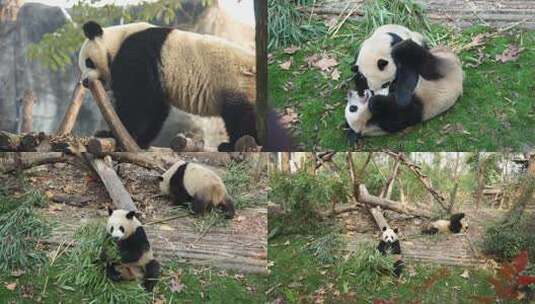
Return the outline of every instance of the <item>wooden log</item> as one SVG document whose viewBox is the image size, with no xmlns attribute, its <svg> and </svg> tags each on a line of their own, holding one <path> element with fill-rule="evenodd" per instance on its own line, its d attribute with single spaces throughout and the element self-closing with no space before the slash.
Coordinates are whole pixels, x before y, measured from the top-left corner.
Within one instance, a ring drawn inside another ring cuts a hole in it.
<svg viewBox="0 0 535 304">
<path fill-rule="evenodd" d="M 94 154 L 98 154 L 108 152 L 114 152 L 116 148 L 116 140 L 113 138 L 95 138 L 97 137 L 90 139 L 87 146 L 87 151 Z"/>
<path fill-rule="evenodd" d="M 146 156 L 145 154 L 141 153 L 119 152 L 112 153 L 104 153 L 110 156 L 115 160 L 119 162 L 129 162 L 148 169 L 154 170 L 160 173 L 164 173 L 166 170 L 159 164 Z"/>
<path fill-rule="evenodd" d="M 3 165 L 3 168 L 1 168 L 2 173 L 4 174 L 12 172 L 18 169 L 21 170 L 28 169 L 37 166 L 59 162 L 71 162 L 72 158 L 60 152 L 38 153 L 34 153 L 30 152 L 26 153 L 21 151 L 20 156 L 17 160 Z"/>
<path fill-rule="evenodd" d="M 20 133 L 28 133 L 32 131 L 32 113 L 33 105 L 36 101 L 36 97 L 30 89 L 26 89 L 24 93 L 23 97 L 21 101 L 21 112 L 22 120 L 21 124 Z"/>
<path fill-rule="evenodd" d="M 170 144 L 171 149 L 176 152 L 200 152 L 204 151 L 204 140 L 200 139 L 198 140 L 190 138 L 181 133 L 178 133 L 172 140 Z"/>
<path fill-rule="evenodd" d="M 365 185 L 361 184 L 359 187 L 359 201 L 363 203 L 370 204 L 377 206 L 381 206 L 383 208 L 395 211 L 401 213 L 415 216 L 428 218 L 432 215 L 429 212 L 402 204 L 398 202 L 386 199 L 382 199 L 376 196 L 370 195 Z"/>
<path fill-rule="evenodd" d="M 76 85 L 73 92 L 70 105 L 69 105 L 61 123 L 60 124 L 56 133 L 56 135 L 66 135 L 71 133 L 77 119 L 84 97 L 86 91 L 80 80 Z"/>
<path fill-rule="evenodd" d="M 48 143 L 48 136 L 41 132 L 39 133 L 28 133 L 22 136 L 19 148 L 20 151 L 29 152 L 46 152 L 50 151 L 51 147 Z M 47 147 L 39 147 L 42 143 Z"/>
<path fill-rule="evenodd" d="M 13 152 L 18 151 L 22 136 L 4 131 L 0 131 L 0 151 L 5 152 Z"/>
<path fill-rule="evenodd" d="M 107 165 L 103 159 L 94 158 L 87 153 L 84 153 L 84 158 L 89 162 L 91 166 L 96 172 L 100 178 L 108 192 L 109 195 L 112 200 L 115 209 L 123 209 L 131 211 L 138 211 L 130 195 L 119 178 L 115 170 L 111 167 Z"/>
<path fill-rule="evenodd" d="M 123 148 L 128 152 L 140 152 L 141 150 L 135 141 L 132 137 L 128 132 L 120 120 L 112 106 L 106 93 L 100 81 L 96 80 L 90 80 L 89 85 L 92 95 L 109 127 L 116 138 Z"/>
<path fill-rule="evenodd" d="M 373 207 L 375 208 L 370 208 L 368 209 L 375 221 L 380 231 L 382 231 L 383 227 L 391 228 L 390 227 L 384 217 L 380 207 Z"/>
</svg>

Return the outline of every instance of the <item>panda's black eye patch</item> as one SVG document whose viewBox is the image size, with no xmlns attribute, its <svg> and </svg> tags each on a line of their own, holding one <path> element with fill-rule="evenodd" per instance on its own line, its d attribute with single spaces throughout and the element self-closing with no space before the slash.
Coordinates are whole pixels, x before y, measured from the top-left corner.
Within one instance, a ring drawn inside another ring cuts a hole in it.
<svg viewBox="0 0 535 304">
<path fill-rule="evenodd" d="M 123 234 L 125 231 L 124 227 L 122 226 L 120 226 L 119 229 Z"/>
<path fill-rule="evenodd" d="M 88 57 L 85 61 L 85 63 L 86 67 L 91 69 L 95 69 L 96 67 L 93 61 L 89 58 Z"/>
<path fill-rule="evenodd" d="M 351 105 L 349 108 L 349 111 L 352 112 L 356 112 L 358 109 L 359 108 L 355 105 Z"/>
</svg>

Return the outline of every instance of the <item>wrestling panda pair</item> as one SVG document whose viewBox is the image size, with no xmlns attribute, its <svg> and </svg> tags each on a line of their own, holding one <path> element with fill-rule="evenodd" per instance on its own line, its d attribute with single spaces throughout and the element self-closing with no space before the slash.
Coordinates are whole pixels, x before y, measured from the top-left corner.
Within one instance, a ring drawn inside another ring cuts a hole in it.
<svg viewBox="0 0 535 304">
<path fill-rule="evenodd" d="M 348 93 L 345 114 L 349 140 L 354 141 L 363 136 L 376 136 L 400 131 L 408 127 L 432 118 L 451 108 L 462 93 L 463 87 L 463 73 L 460 61 L 452 51 L 444 47 L 438 47 L 428 50 L 423 36 L 398 25 L 386 25 L 379 28 L 367 39 L 363 43 L 352 68 L 356 90 Z"/>
<path fill-rule="evenodd" d="M 222 118 L 230 141 L 219 145 L 218 151 L 232 151 L 237 140 L 245 135 L 250 135 L 258 142 L 256 127 L 255 100 L 256 99 L 255 54 L 251 51 L 216 37 L 151 25 L 147 23 L 135 23 L 103 28 L 95 22 L 90 21 L 84 24 L 83 29 L 86 39 L 79 52 L 79 66 L 83 85 L 87 87 L 90 80 L 100 80 L 106 89 L 112 91 L 114 99 L 114 108 L 123 124 L 141 148 L 147 148 L 160 132 L 172 106 L 187 113 L 203 116 L 218 116 Z M 288 150 L 288 138 L 272 139 L 268 136 L 263 150 Z M 268 114 L 268 132 L 285 135 L 275 113 L 271 111 Z M 113 136 L 108 132 L 100 132 L 99 136 Z"/>
</svg>

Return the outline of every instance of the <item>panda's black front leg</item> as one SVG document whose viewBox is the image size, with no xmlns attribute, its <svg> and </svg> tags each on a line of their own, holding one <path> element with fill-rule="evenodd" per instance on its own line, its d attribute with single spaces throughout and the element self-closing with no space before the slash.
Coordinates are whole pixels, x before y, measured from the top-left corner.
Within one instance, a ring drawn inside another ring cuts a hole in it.
<svg viewBox="0 0 535 304">
<path fill-rule="evenodd" d="M 119 281 L 122 279 L 121 274 L 120 272 L 116 270 L 115 266 L 119 264 L 115 263 L 107 263 L 106 266 L 106 273 L 108 277 L 109 278 L 113 281 Z"/>
<path fill-rule="evenodd" d="M 368 108 L 371 113 L 375 115 L 377 114 L 381 114 L 387 111 L 389 107 L 388 106 L 389 101 L 390 102 L 394 102 L 387 96 L 380 95 L 376 95 L 372 97 L 371 97 L 368 103 Z"/>
<path fill-rule="evenodd" d="M 246 95 L 242 93 L 225 91 L 220 94 L 222 106 L 221 111 L 221 118 L 223 119 L 227 133 L 229 138 L 229 142 L 220 144 L 218 147 L 218 151 L 223 152 L 227 152 L 234 151 L 236 141 L 245 135 L 250 135 L 258 141 L 256 129 L 256 112 L 253 104 L 249 102 Z"/>
</svg>

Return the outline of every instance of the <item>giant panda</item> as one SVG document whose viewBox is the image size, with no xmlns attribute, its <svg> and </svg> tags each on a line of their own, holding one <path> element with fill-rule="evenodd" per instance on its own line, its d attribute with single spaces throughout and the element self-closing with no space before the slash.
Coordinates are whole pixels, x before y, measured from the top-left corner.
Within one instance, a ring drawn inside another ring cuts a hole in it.
<svg viewBox="0 0 535 304">
<path fill-rule="evenodd" d="M 426 42 L 424 36 L 419 33 L 414 32 L 403 26 L 394 24 L 389 24 L 378 27 L 371 36 L 364 40 L 360 47 L 359 51 L 351 68 L 354 74 L 354 80 L 359 97 L 363 97 L 367 90 L 369 93 L 387 95 L 389 86 L 398 75 L 399 71 L 394 63 L 392 56 L 392 50 L 395 45 L 402 41 L 409 39 L 421 46 L 427 48 Z"/>
<path fill-rule="evenodd" d="M 374 95 L 370 94 L 362 97 L 357 93 L 348 93 L 348 100 L 345 110 L 346 123 L 349 127 L 349 138 L 358 138 L 362 136 L 374 136 L 397 132 L 423 121 L 430 119 L 444 112 L 453 106 L 463 91 L 463 73 L 460 61 L 450 49 L 443 47 L 437 47 L 429 50 L 410 40 L 406 40 L 397 44 L 392 50 L 392 57 L 399 69 L 403 70 L 389 86 L 388 95 Z"/>
<path fill-rule="evenodd" d="M 159 186 L 161 194 L 170 196 L 175 203 L 180 204 L 191 202 L 191 209 L 194 214 L 204 214 L 214 208 L 219 209 L 227 219 L 233 218 L 235 214 L 234 204 L 227 192 L 225 185 L 219 176 L 211 170 L 199 164 L 182 161 L 178 161 L 171 166 L 163 175 L 159 176 Z"/>
<path fill-rule="evenodd" d="M 394 275 L 399 278 L 401 274 L 404 264 L 401 254 L 401 249 L 400 242 L 398 236 L 398 228 L 392 229 L 387 226 L 383 227 L 379 244 L 377 250 L 383 255 L 391 254 L 394 255 Z"/>
<path fill-rule="evenodd" d="M 468 229 L 468 222 L 466 218 L 464 213 L 456 213 L 451 216 L 449 220 L 440 220 L 434 221 L 428 224 L 422 231 L 423 234 L 438 234 L 436 233 L 450 234 L 465 233 Z"/>
<path fill-rule="evenodd" d="M 114 210 L 108 208 L 109 215 L 106 227 L 106 231 L 116 242 L 121 259 L 121 263 L 113 263 L 107 262 L 106 268 L 107 276 L 114 281 L 126 280 L 143 279 L 142 285 L 146 290 L 150 292 L 156 284 L 159 278 L 160 266 L 157 260 L 154 259 L 153 253 L 143 227 L 139 220 L 135 217 L 135 211 L 129 211 L 120 209 Z"/>
<path fill-rule="evenodd" d="M 115 100 L 114 107 L 123 124 L 141 148 L 147 148 L 157 136 L 172 106 L 189 113 L 202 116 L 219 116 L 223 119 L 230 142 L 219 144 L 218 151 L 233 151 L 235 141 L 245 135 L 250 135 L 257 140 L 255 109 L 256 88 L 255 81 L 255 53 L 217 37 L 155 26 L 147 23 L 137 23 L 103 28 L 95 22 L 90 21 L 84 24 L 83 28 L 86 39 L 79 52 L 79 66 L 82 72 L 82 82 L 87 88 L 89 80 L 100 79 L 107 89 L 111 89 Z"/>
</svg>

